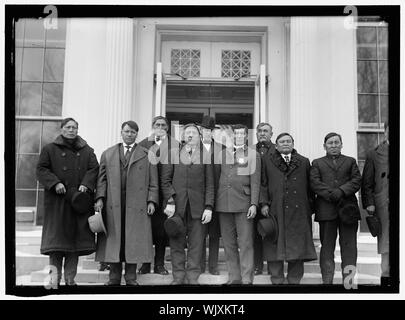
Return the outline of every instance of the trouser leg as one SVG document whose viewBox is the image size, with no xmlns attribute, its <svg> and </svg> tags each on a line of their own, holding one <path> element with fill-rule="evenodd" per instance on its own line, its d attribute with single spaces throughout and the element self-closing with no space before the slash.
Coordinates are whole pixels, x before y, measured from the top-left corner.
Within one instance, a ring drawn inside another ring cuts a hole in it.
<svg viewBox="0 0 405 320">
<path fill-rule="evenodd" d="M 51 276 L 52 280 L 52 284 L 56 284 L 59 285 L 61 280 L 62 274 L 63 253 L 63 252 L 53 252 L 49 254 L 49 262 L 50 266 L 55 267 L 50 270 L 50 273 L 52 273 L 54 269 L 56 272 L 56 275 L 52 274 Z"/>
<path fill-rule="evenodd" d="M 289 284 L 299 284 L 303 277 L 304 273 L 304 262 L 301 260 L 295 260 L 293 261 L 289 261 L 288 264 L 288 270 L 287 279 Z"/>
<path fill-rule="evenodd" d="M 132 280 L 136 280 L 136 272 L 137 264 L 129 263 L 125 263 L 125 272 L 124 277 L 126 281 Z"/>
<path fill-rule="evenodd" d="M 64 256 L 65 256 L 64 267 L 64 275 L 65 283 L 68 284 L 73 284 L 77 273 L 77 269 L 79 257 L 77 253 L 73 252 L 66 252 Z"/>
<path fill-rule="evenodd" d="M 207 236 L 207 232 L 206 230 L 204 237 L 204 238 L 202 242 L 202 247 L 201 256 L 200 265 L 201 273 L 204 273 L 206 269 L 206 246 Z M 207 231 L 207 228 L 206 229 Z"/>
<path fill-rule="evenodd" d="M 219 236 L 215 236 L 209 235 L 209 255 L 208 262 L 209 270 L 212 271 L 216 271 L 218 267 L 219 247 Z"/>
<path fill-rule="evenodd" d="M 346 277 L 350 276 L 352 278 L 355 274 L 356 270 L 357 258 L 357 235 L 358 223 L 348 225 L 341 222 L 339 224 L 339 242 L 341 253 L 341 260 L 342 278 L 344 283 Z"/>
<path fill-rule="evenodd" d="M 237 232 L 237 240 L 239 248 L 239 254 L 241 270 L 242 282 L 248 284 L 253 282 L 254 270 L 254 265 L 253 242 L 253 219 L 247 219 L 246 214 L 244 213 L 236 213 L 235 217 Z"/>
<path fill-rule="evenodd" d="M 117 283 L 117 284 L 121 283 L 122 271 L 122 263 L 120 262 L 118 263 L 109 263 L 110 266 L 109 277 L 110 282 Z"/>
<path fill-rule="evenodd" d="M 320 266 L 322 275 L 322 279 L 324 284 L 332 284 L 333 282 L 335 266 L 334 258 L 334 254 L 336 242 L 338 224 L 337 219 L 330 221 L 323 221 L 319 222 L 320 226 L 320 238 L 321 242 L 320 259 Z"/>
<path fill-rule="evenodd" d="M 241 273 L 239 257 L 236 226 L 234 215 L 233 213 L 219 213 L 220 222 L 221 234 L 224 246 L 225 253 L 227 266 L 229 274 L 229 282 L 241 281 Z"/>
<path fill-rule="evenodd" d="M 205 238 L 205 233 L 206 225 L 202 224 L 200 219 L 192 219 L 191 215 L 188 211 L 187 228 L 187 264 L 186 271 L 188 282 L 191 284 L 196 284 L 201 273 L 201 254 L 203 246 L 203 242 Z"/>
<path fill-rule="evenodd" d="M 389 258 L 389 254 L 388 252 L 386 253 L 382 253 L 381 256 L 381 276 L 384 277 L 389 277 L 390 275 L 390 267 Z"/>
<path fill-rule="evenodd" d="M 270 273 L 270 277 L 272 284 L 283 284 L 284 282 L 284 261 L 267 261 L 268 269 Z"/>
<path fill-rule="evenodd" d="M 258 232 L 257 232 L 258 214 L 254 219 L 254 226 L 253 230 L 254 236 L 254 263 L 255 269 L 256 269 L 261 272 L 263 269 L 263 260 L 262 255 L 263 257 L 263 252 L 262 238 Z"/>
</svg>

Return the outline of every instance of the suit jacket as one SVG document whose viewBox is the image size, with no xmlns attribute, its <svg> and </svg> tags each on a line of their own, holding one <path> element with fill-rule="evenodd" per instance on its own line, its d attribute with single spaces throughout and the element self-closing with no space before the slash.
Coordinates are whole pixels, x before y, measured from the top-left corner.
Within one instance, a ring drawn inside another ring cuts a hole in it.
<svg viewBox="0 0 405 320">
<path fill-rule="evenodd" d="M 331 157 L 327 156 L 313 160 L 310 172 L 310 182 L 312 190 L 316 193 L 315 208 L 315 221 L 327 221 L 336 219 L 338 215 L 338 204 L 330 199 L 330 195 L 333 190 L 337 188 L 341 189 L 344 194 L 344 200 L 352 203 L 358 206 L 358 202 L 355 194 L 360 189 L 361 179 L 361 175 L 355 159 L 341 154 L 336 160 L 338 164 L 335 166 Z M 357 218 L 360 219 L 360 214 Z"/>
<path fill-rule="evenodd" d="M 252 205 L 258 206 L 259 202 L 261 169 L 261 160 L 259 154 L 252 148 L 244 147 L 244 157 L 238 157 L 232 148 L 226 148 L 221 152 L 222 156 L 221 171 L 216 199 L 216 212 L 228 212 L 232 213 L 243 212 L 247 212 L 249 207 Z M 239 158 L 244 158 L 240 163 Z"/>
<path fill-rule="evenodd" d="M 178 154 L 178 159 L 172 159 L 176 163 L 162 164 L 162 171 L 161 186 L 164 198 L 164 207 L 171 196 L 175 201 L 176 210 L 175 214 L 179 214 L 184 219 L 187 202 L 190 202 L 191 215 L 193 219 L 200 219 L 205 208 L 213 209 L 214 205 L 214 185 L 213 164 L 204 164 L 203 157 L 203 146 L 201 143 L 193 153 L 191 157 L 183 146 L 172 146 L 172 150 L 177 150 Z"/>
</svg>

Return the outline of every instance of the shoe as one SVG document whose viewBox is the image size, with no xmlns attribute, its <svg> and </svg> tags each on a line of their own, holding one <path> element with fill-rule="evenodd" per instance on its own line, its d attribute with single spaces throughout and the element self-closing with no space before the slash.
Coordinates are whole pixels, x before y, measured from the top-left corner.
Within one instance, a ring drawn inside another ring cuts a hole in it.
<svg viewBox="0 0 405 320">
<path fill-rule="evenodd" d="M 140 269 L 138 270 L 138 274 L 146 274 L 151 273 L 151 264 L 149 263 L 143 263 Z"/>
<path fill-rule="evenodd" d="M 254 275 L 262 275 L 263 273 L 264 272 L 260 269 L 256 268 L 254 272 Z"/>
<path fill-rule="evenodd" d="M 232 281 L 228 281 L 227 285 L 241 285 L 242 283 L 242 281 L 240 280 L 234 280 Z"/>
<path fill-rule="evenodd" d="M 126 286 L 139 286 L 139 283 L 134 279 L 132 280 L 126 280 Z"/>
<path fill-rule="evenodd" d="M 171 282 L 171 285 L 183 285 L 184 283 L 184 281 L 183 280 L 175 279 Z"/>
<path fill-rule="evenodd" d="M 77 283 L 73 280 L 67 280 L 69 281 L 65 281 L 65 285 L 68 286 L 77 286 Z"/>
<path fill-rule="evenodd" d="M 106 271 L 110 270 L 110 267 L 107 263 L 101 262 L 99 267 L 99 271 Z"/>
<path fill-rule="evenodd" d="M 166 267 L 162 266 L 158 265 L 160 266 L 155 266 L 154 269 L 154 273 L 157 274 L 163 275 L 167 275 L 170 273 L 164 268 Z"/>
<path fill-rule="evenodd" d="M 220 274 L 218 270 L 216 268 L 214 269 L 210 269 L 209 272 L 211 275 L 219 275 Z"/>
<path fill-rule="evenodd" d="M 108 286 L 120 286 L 121 284 L 120 282 L 116 281 L 115 281 L 110 280 L 103 285 Z"/>
</svg>

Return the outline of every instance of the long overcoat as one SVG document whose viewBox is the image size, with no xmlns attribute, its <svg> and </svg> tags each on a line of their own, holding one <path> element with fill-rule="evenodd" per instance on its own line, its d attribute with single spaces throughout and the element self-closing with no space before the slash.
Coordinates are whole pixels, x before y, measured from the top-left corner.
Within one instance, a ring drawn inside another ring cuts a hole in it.
<svg viewBox="0 0 405 320">
<path fill-rule="evenodd" d="M 328 221 L 336 219 L 338 216 L 339 207 L 337 203 L 332 202 L 330 198 L 331 193 L 335 188 L 339 188 L 343 191 L 345 202 L 358 206 L 358 202 L 355 194 L 360 189 L 361 179 L 361 175 L 355 159 L 341 154 L 336 158 L 336 166 L 333 162 L 333 160 L 330 156 L 326 156 L 313 160 L 310 173 L 311 189 L 316 193 L 315 208 L 315 221 Z M 356 219 L 360 220 L 361 218 L 360 214 L 358 214 Z"/>
<path fill-rule="evenodd" d="M 269 212 L 276 217 L 278 224 L 278 238 L 275 244 L 266 238 L 263 241 L 263 259 L 269 261 L 286 261 L 299 260 L 308 261 L 317 259 L 312 236 L 312 207 L 313 195 L 310 189 L 309 180 L 310 164 L 308 159 L 302 156 L 293 150 L 288 167 L 278 151 L 266 155 L 262 160 L 263 167 L 262 172 L 261 204 L 269 204 Z"/>
<path fill-rule="evenodd" d="M 371 205 L 374 205 L 376 209 L 375 213 L 380 219 L 382 228 L 381 233 L 378 237 L 378 253 L 389 253 L 389 144 L 385 142 L 378 146 L 368 154 L 363 171 L 362 185 L 361 189 L 362 201 L 364 209 Z"/>
<path fill-rule="evenodd" d="M 73 188 L 77 190 L 80 185 L 86 186 L 92 194 L 94 192 L 99 167 L 97 159 L 92 148 L 78 135 L 76 141 L 73 145 L 68 145 L 60 135 L 55 140 L 55 141 L 45 146 L 42 150 L 37 165 L 36 172 L 37 178 L 44 187 L 44 217 L 40 252 L 43 254 L 48 254 L 56 251 L 75 252 L 81 255 L 86 255 L 95 251 L 95 237 L 89 228 L 87 219 L 94 212 L 90 211 L 85 214 L 79 214 L 74 211 L 64 195 L 57 194 L 54 187 L 59 183 L 63 183 L 66 189 Z"/>
<path fill-rule="evenodd" d="M 147 213 L 147 206 L 148 202 L 152 202 L 156 205 L 159 201 L 158 178 L 157 170 L 156 166 L 151 164 L 148 159 L 148 150 L 142 146 L 136 145 L 128 164 L 126 186 L 125 231 L 125 257 L 127 263 L 136 263 L 151 262 L 153 257 L 153 252 L 151 222 L 151 218 Z M 120 262 L 121 228 L 121 194 L 120 153 L 123 145 L 119 143 L 104 151 L 101 157 L 99 175 L 97 183 L 96 199 L 104 198 L 104 222 L 106 223 L 107 237 L 102 232 L 97 240 L 96 261 L 111 262 Z"/>
</svg>

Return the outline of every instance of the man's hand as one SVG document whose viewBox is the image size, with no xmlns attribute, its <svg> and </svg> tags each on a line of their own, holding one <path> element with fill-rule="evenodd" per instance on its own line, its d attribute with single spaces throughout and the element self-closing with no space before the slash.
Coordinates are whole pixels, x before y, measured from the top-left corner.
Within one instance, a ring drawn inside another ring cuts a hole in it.
<svg viewBox="0 0 405 320">
<path fill-rule="evenodd" d="M 332 202 L 338 202 L 344 195 L 343 191 L 341 189 L 337 188 L 333 190 L 330 195 L 330 198 Z"/>
<path fill-rule="evenodd" d="M 261 214 L 266 217 L 269 217 L 269 207 L 266 203 L 266 205 L 263 205 L 261 209 Z"/>
<path fill-rule="evenodd" d="M 94 210 L 97 212 L 100 212 L 101 214 L 103 207 L 103 202 L 102 198 L 99 198 L 96 202 L 94 206 Z"/>
<path fill-rule="evenodd" d="M 367 206 L 366 210 L 369 215 L 374 215 L 375 211 L 375 206 L 373 205 L 369 205 L 371 206 Z"/>
<path fill-rule="evenodd" d="M 248 210 L 247 215 L 247 219 L 251 219 L 255 217 L 256 215 L 256 207 L 255 205 L 251 205 Z"/>
<path fill-rule="evenodd" d="M 88 188 L 86 186 L 82 185 L 80 185 L 78 189 L 80 192 L 87 192 Z"/>
<path fill-rule="evenodd" d="M 210 222 L 212 218 L 212 210 L 208 209 L 205 209 L 202 215 L 202 224 L 206 224 Z"/>
<path fill-rule="evenodd" d="M 155 211 L 155 208 L 154 203 L 150 202 L 149 202 L 147 206 L 147 214 L 149 215 L 153 215 Z"/>
<path fill-rule="evenodd" d="M 61 183 L 59 183 L 55 186 L 55 190 L 57 194 L 65 194 L 66 192 L 65 186 Z"/>
<path fill-rule="evenodd" d="M 175 212 L 175 205 L 173 204 L 167 204 L 165 210 L 164 208 L 164 212 L 168 217 L 169 218 L 173 216 Z"/>
</svg>

